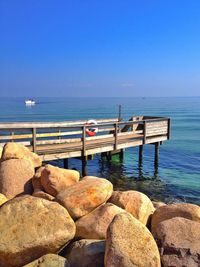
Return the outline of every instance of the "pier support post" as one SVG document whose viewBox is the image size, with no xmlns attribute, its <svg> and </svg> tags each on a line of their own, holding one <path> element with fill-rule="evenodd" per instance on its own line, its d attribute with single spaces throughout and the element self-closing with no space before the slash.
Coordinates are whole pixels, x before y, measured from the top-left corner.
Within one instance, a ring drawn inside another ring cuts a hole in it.
<svg viewBox="0 0 200 267">
<path fill-rule="evenodd" d="M 68 169 L 68 158 L 64 158 L 63 162 L 64 164 L 64 168 L 67 169 Z"/>
<path fill-rule="evenodd" d="M 159 143 L 157 143 L 159 142 L 155 143 L 155 148 L 154 161 L 154 165 L 156 169 L 158 167 L 159 155 Z"/>
<path fill-rule="evenodd" d="M 124 151 L 125 150 L 121 149 L 119 154 L 119 158 L 121 162 L 123 162 L 124 156 Z"/>
<path fill-rule="evenodd" d="M 83 156 L 82 159 L 82 177 L 86 176 L 87 174 L 87 161 L 85 156 Z"/>
<path fill-rule="evenodd" d="M 139 159 L 138 163 L 139 161 L 139 166 L 143 165 L 142 164 L 143 158 L 143 145 L 140 145 L 139 148 Z"/>
</svg>

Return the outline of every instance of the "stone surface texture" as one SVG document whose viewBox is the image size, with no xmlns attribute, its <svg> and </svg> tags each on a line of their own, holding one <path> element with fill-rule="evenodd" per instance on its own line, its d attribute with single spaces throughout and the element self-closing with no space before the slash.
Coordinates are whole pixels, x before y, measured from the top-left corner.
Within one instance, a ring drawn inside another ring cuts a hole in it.
<svg viewBox="0 0 200 267">
<path fill-rule="evenodd" d="M 42 164 L 42 162 L 40 158 L 37 154 L 32 152 L 26 147 L 21 144 L 13 142 L 7 142 L 9 143 L 5 144 L 3 149 L 2 156 L 2 161 L 12 159 L 24 159 L 28 160 L 32 163 L 35 168 L 41 166 Z"/>
<path fill-rule="evenodd" d="M 0 206 L 6 202 L 8 201 L 8 200 L 5 195 L 4 195 L 0 193 Z"/>
<path fill-rule="evenodd" d="M 56 197 L 57 201 L 67 209 L 73 219 L 77 219 L 89 213 L 96 208 L 108 200 L 112 194 L 113 190 L 113 186 L 108 180 L 100 178 L 94 177 L 89 177 L 85 176 L 83 180 L 60 192 Z"/>
<path fill-rule="evenodd" d="M 21 197 L 15 198 L 2 205 L 0 209 L 0 267 L 20 267 L 48 253 L 56 253 L 69 241 L 74 238 L 75 232 L 75 224 L 65 208 L 58 204 L 58 203 L 30 196 L 25 196 Z"/>
<path fill-rule="evenodd" d="M 66 258 L 60 256 L 55 254 L 47 254 L 28 264 L 23 266 L 24 267 L 70 267 L 70 266 Z"/>
<path fill-rule="evenodd" d="M 56 200 L 54 199 L 56 198 L 51 195 L 43 191 L 35 191 L 37 192 L 33 192 L 32 196 L 41 198 L 51 201 Z"/>
<path fill-rule="evenodd" d="M 192 204 L 182 203 L 176 203 L 178 204 L 174 204 L 162 206 L 158 208 L 157 208 L 152 217 L 151 224 L 151 230 L 153 234 L 154 235 L 155 235 L 155 231 L 159 223 L 165 220 L 170 219 L 174 217 L 182 217 L 191 220 L 195 221 L 200 222 L 200 207 L 196 205 Z"/>
<path fill-rule="evenodd" d="M 107 235 L 105 257 L 104 261 L 105 267 L 160 267 L 160 258 L 158 248 L 155 241 L 153 237 L 149 231 L 141 222 L 136 219 L 131 215 L 127 213 L 122 213 L 115 216 L 112 222 L 108 228 Z"/>
<path fill-rule="evenodd" d="M 11 160 L 7 160 L 0 163 L 0 193 L 4 194 L 9 199 L 21 194 L 32 194 L 33 190 L 32 184 L 31 180 L 34 175 L 34 168 L 32 164 L 28 160 L 24 159 L 9 159 Z"/>
<path fill-rule="evenodd" d="M 70 170 L 57 167 L 47 164 L 41 171 L 41 177 L 40 175 L 41 184 L 45 191 L 53 196 L 55 196 L 60 192 L 64 190 L 73 185 L 79 181 L 80 175 L 78 171 L 74 170 Z"/>
<path fill-rule="evenodd" d="M 111 198 L 108 201 L 124 209 L 145 225 L 146 225 L 150 216 L 154 211 L 155 209 L 150 199 L 144 194 L 140 192 L 131 190 L 129 191 L 123 191 L 125 192 L 119 191 L 114 191 Z"/>
<path fill-rule="evenodd" d="M 175 217 L 164 221 L 158 224 L 156 230 L 157 241 L 161 254 L 161 260 L 164 267 L 168 267 L 173 266 L 180 267 L 184 266 L 191 267 L 196 267 L 200 266 L 200 223 L 183 218 L 179 217 Z"/>
<path fill-rule="evenodd" d="M 124 210 L 111 203 L 105 203 L 107 204 L 103 204 L 94 210 L 90 213 L 82 217 L 78 220 L 76 222 L 76 238 L 95 239 L 106 239 L 107 228 L 112 221 L 115 215 L 120 213 L 125 212 Z"/>
<path fill-rule="evenodd" d="M 66 256 L 70 264 L 70 267 L 104 267 L 104 261 L 105 245 L 105 241 L 101 240 L 95 240 L 83 239 L 72 243 Z"/>
</svg>

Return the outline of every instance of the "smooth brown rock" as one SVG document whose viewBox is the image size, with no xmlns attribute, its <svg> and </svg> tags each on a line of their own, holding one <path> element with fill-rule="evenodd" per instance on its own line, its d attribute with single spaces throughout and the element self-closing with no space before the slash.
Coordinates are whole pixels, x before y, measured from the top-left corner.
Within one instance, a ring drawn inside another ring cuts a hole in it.
<svg viewBox="0 0 200 267">
<path fill-rule="evenodd" d="M 58 203 L 30 196 L 25 196 L 12 199 L 3 205 L 0 209 L 0 267 L 20 267 L 48 253 L 56 253 L 68 242 L 75 236 L 75 224 L 69 215 L 66 209 L 61 206 Z"/>
<path fill-rule="evenodd" d="M 129 191 L 123 191 L 125 192 L 119 191 L 114 191 L 111 198 L 108 201 L 124 209 L 145 225 L 146 225 L 150 215 L 154 212 L 155 209 L 150 199 L 144 194 L 140 192 L 131 190 Z"/>
<path fill-rule="evenodd" d="M 45 167 L 40 167 L 40 169 L 39 167 L 35 173 L 34 177 L 32 179 L 32 183 L 34 191 L 34 192 L 43 191 L 44 191 L 44 189 L 41 183 L 41 174 Z"/>
<path fill-rule="evenodd" d="M 200 266 L 200 223 L 183 218 L 179 217 L 175 217 L 164 221 L 158 224 L 156 230 L 157 242 L 161 252 L 161 260 L 164 267 L 169 267 L 173 266 L 180 267 L 184 266 L 191 267 L 196 267 Z"/>
<path fill-rule="evenodd" d="M 0 193 L 0 206 L 6 202 L 8 201 L 8 200 L 5 195 L 4 195 Z"/>
<path fill-rule="evenodd" d="M 70 266 L 67 260 L 63 257 L 59 256 L 55 254 L 47 254 L 32 262 L 28 264 L 23 266 L 24 267 L 70 267 Z"/>
<path fill-rule="evenodd" d="M 0 146 L 0 160 L 1 158 L 3 149 L 4 148 Z"/>
<path fill-rule="evenodd" d="M 42 169 L 40 178 L 41 180 L 41 184 L 45 191 L 53 196 L 55 196 L 60 192 L 68 188 L 68 187 L 73 185 L 79 181 L 80 175 L 78 171 L 74 170 L 70 170 L 57 167 L 53 166 L 48 164 Z"/>
<path fill-rule="evenodd" d="M 170 219 L 174 217 L 182 217 L 191 220 L 195 221 L 200 222 L 200 207 L 196 205 L 192 204 L 182 203 L 176 203 L 178 204 L 174 204 L 162 206 L 156 209 L 156 210 L 152 216 L 151 225 L 151 230 L 154 235 L 155 235 L 155 231 L 157 227 L 158 224 L 163 221 Z"/>
<path fill-rule="evenodd" d="M 42 165 L 42 162 L 40 158 L 37 154 L 32 152 L 26 147 L 21 144 L 13 142 L 7 142 L 9 143 L 5 144 L 3 149 L 2 156 L 2 161 L 8 160 L 11 159 L 24 159 L 28 160 L 32 163 L 35 168 L 38 167 Z"/>
<path fill-rule="evenodd" d="M 159 207 L 167 205 L 163 202 L 159 201 L 152 201 L 152 203 L 155 209 L 159 208 Z"/>
<path fill-rule="evenodd" d="M 0 193 L 4 194 L 9 199 L 21 194 L 32 194 L 33 190 L 32 184 L 31 180 L 34 174 L 34 168 L 32 164 L 28 160 L 24 159 L 9 159 L 11 160 L 7 160 L 0 163 Z"/>
<path fill-rule="evenodd" d="M 118 207 L 111 203 L 107 203 L 100 206 L 94 210 L 90 213 L 82 217 L 76 221 L 76 233 L 75 237 L 79 239 L 79 238 L 92 239 L 106 239 L 107 228 L 112 221 L 115 215 L 126 211 Z"/>
<path fill-rule="evenodd" d="M 77 219 L 89 213 L 97 207 L 105 202 L 109 199 L 112 194 L 113 190 L 113 186 L 108 180 L 100 178 L 94 177 L 85 177 L 83 180 L 60 192 L 56 197 L 57 201 L 67 209 L 73 219 Z"/>
<path fill-rule="evenodd" d="M 131 215 L 127 213 L 122 213 L 115 216 L 112 222 L 108 228 L 107 235 L 105 257 L 104 261 L 105 267 L 160 267 L 160 258 L 158 248 L 155 241 L 153 237 L 149 231 L 141 222 L 136 219 Z"/>
<path fill-rule="evenodd" d="M 34 192 L 33 192 L 32 196 L 42 198 L 47 200 L 52 201 L 56 198 L 51 195 L 43 191 L 36 191 Z"/>
<path fill-rule="evenodd" d="M 72 243 L 72 244 L 69 249 L 69 251 L 66 256 L 70 264 L 70 267 L 104 267 L 104 261 L 105 245 L 105 241 L 95 240 L 83 239 Z"/>
</svg>

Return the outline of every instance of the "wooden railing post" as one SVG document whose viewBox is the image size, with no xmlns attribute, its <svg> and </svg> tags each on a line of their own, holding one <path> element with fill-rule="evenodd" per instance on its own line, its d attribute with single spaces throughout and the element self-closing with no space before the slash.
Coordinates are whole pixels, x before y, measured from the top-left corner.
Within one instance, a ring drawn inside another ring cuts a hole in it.
<svg viewBox="0 0 200 267">
<path fill-rule="evenodd" d="M 143 135 L 143 143 L 146 144 L 146 126 L 147 122 L 145 121 L 144 120 L 144 124 Z"/>
<path fill-rule="evenodd" d="M 170 139 L 171 125 L 171 121 L 169 117 L 168 119 L 168 128 L 167 137 L 168 141 Z"/>
<path fill-rule="evenodd" d="M 36 152 L 36 128 L 32 128 L 32 144 L 33 152 L 37 153 Z"/>
<path fill-rule="evenodd" d="M 86 152 L 86 126 L 83 126 L 82 129 L 82 176 L 83 178 L 86 174 L 87 176 L 87 170 L 86 165 L 87 167 Z"/>
<path fill-rule="evenodd" d="M 117 139 L 118 133 L 117 135 L 118 131 L 118 123 L 117 122 L 113 125 L 115 125 L 115 140 L 114 149 L 117 150 L 118 142 L 118 137 Z"/>
</svg>

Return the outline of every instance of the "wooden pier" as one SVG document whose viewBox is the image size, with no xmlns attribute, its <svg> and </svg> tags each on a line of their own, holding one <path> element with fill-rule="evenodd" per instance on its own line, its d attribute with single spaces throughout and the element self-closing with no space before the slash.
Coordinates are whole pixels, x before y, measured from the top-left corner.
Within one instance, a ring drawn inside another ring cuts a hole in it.
<svg viewBox="0 0 200 267">
<path fill-rule="evenodd" d="M 143 145 L 150 144 L 155 144 L 155 152 L 154 156 L 155 160 L 155 165 L 158 160 L 158 153 L 159 145 L 170 138 L 170 119 L 163 117 L 137 116 L 132 116 L 129 121 L 122 121 L 118 118 L 102 119 L 96 120 L 98 124 L 94 126 L 98 129 L 97 135 L 91 137 L 86 135 L 86 130 L 92 127 L 87 125 L 86 120 L 59 122 L 28 122 L 24 123 L 20 122 L 12 123 L 0 123 L 0 146 L 2 146 L 8 142 L 18 142 L 28 147 L 32 151 L 38 154 L 43 161 L 47 161 L 60 159 L 64 159 L 64 166 L 68 168 L 68 158 L 82 158 L 82 171 L 83 175 L 86 174 L 86 164 L 89 156 L 96 154 L 123 153 L 124 149 L 139 146 L 139 161 L 142 161 L 143 149 Z"/>
</svg>

